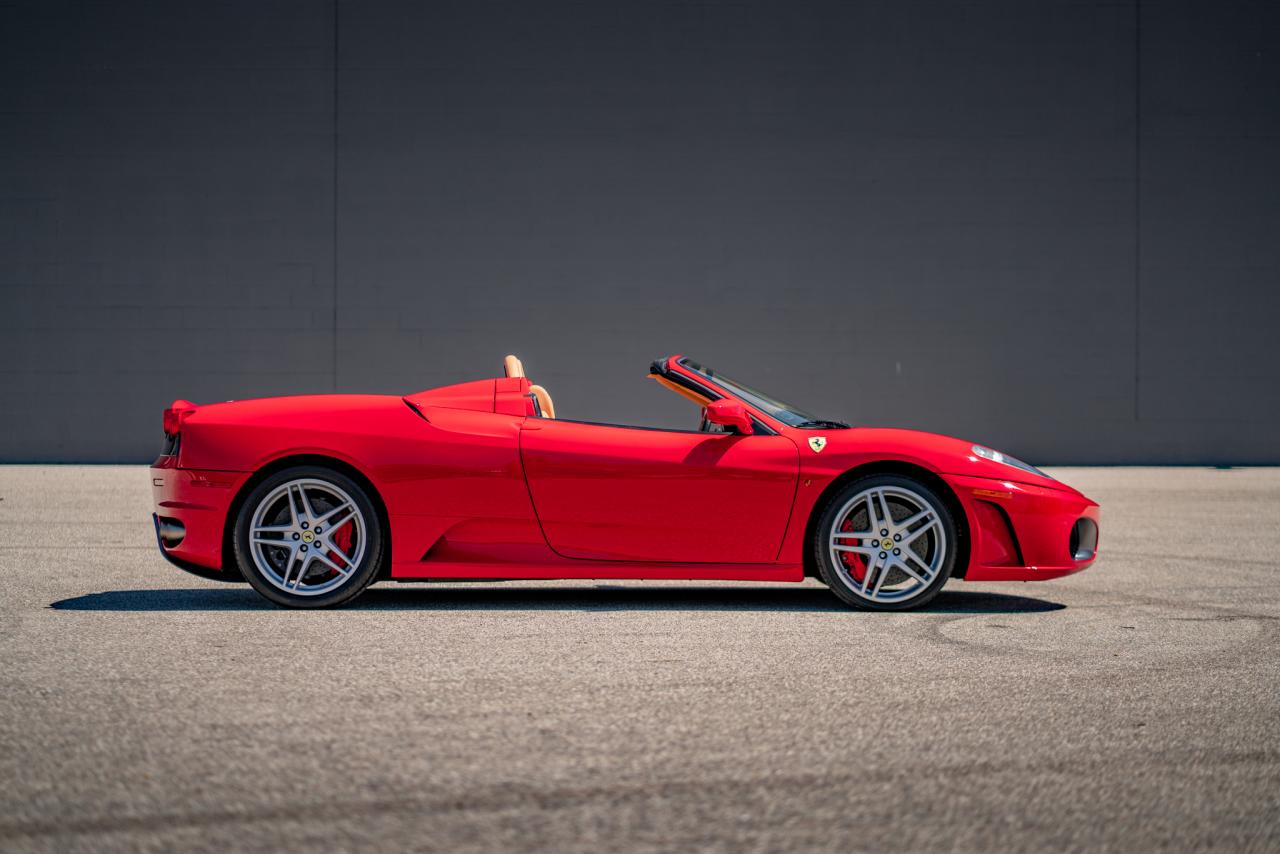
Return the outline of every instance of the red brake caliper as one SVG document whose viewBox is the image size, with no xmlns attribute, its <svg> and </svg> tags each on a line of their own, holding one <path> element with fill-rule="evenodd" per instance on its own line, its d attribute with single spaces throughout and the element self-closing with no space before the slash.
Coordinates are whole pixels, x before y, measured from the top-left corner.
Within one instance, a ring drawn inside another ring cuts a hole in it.
<svg viewBox="0 0 1280 854">
<path fill-rule="evenodd" d="M 859 554 L 849 552 L 840 552 L 839 557 L 849 571 L 854 580 L 860 583 L 865 579 L 866 565 Z M 840 527 L 841 532 L 853 531 L 852 518 L 847 518 Z M 852 538 L 851 544 L 861 544 L 861 540 L 857 538 Z"/>
<path fill-rule="evenodd" d="M 351 550 L 354 528 L 352 522 L 348 521 L 331 534 L 333 544 L 345 554 L 350 554 Z M 346 566 L 346 562 L 331 549 L 326 556 L 341 566 Z"/>
</svg>

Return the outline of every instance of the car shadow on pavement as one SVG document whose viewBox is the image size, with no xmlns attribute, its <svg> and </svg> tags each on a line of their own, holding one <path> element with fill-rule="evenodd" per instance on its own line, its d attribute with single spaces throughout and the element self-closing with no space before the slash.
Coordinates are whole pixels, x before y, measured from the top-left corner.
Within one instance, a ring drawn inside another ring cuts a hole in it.
<svg viewBox="0 0 1280 854">
<path fill-rule="evenodd" d="M 682 586 L 642 587 L 603 584 L 588 588 L 521 588 L 432 586 L 407 589 L 388 586 L 370 589 L 350 606 L 349 610 L 478 611 L 721 611 L 869 613 L 850 610 L 824 589 L 812 587 L 701 587 Z M 120 612 L 283 611 L 245 586 L 237 589 L 149 589 L 106 591 L 55 601 L 49 607 L 59 610 Z M 1030 597 L 978 591 L 944 590 L 931 604 L 916 613 L 969 614 L 998 614 L 1048 612 L 1066 608 L 1063 604 Z"/>
</svg>

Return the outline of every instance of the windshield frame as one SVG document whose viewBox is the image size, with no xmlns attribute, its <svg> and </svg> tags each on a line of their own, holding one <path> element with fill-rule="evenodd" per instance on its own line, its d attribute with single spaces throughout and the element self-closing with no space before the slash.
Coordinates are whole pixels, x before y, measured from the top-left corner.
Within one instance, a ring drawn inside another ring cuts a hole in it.
<svg viewBox="0 0 1280 854">
<path fill-rule="evenodd" d="M 728 395 L 748 405 L 781 424 L 792 429 L 847 429 L 843 427 L 833 427 L 834 423 L 730 378 L 686 356 L 673 357 L 675 364 L 706 382 L 712 384 Z M 808 422 L 821 422 L 821 425 L 805 426 Z"/>
</svg>

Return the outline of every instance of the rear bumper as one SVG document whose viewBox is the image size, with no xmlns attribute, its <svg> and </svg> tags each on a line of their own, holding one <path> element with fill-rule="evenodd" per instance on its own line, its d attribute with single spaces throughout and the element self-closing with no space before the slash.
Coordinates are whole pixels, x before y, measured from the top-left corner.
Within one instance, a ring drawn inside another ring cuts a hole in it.
<svg viewBox="0 0 1280 854">
<path fill-rule="evenodd" d="M 970 563 L 964 579 L 971 581 L 1023 581 L 1059 578 L 1086 569 L 1096 560 L 1099 525 L 1099 506 L 1075 490 L 1050 488 L 1012 482 L 947 474 L 946 478 L 964 505 L 971 535 Z M 1081 540 L 1081 529 L 1090 534 Z"/>
<path fill-rule="evenodd" d="M 249 473 L 179 469 L 174 456 L 161 456 L 150 468 L 154 506 L 153 518 L 158 546 L 165 558 L 178 567 L 201 577 L 232 581 L 243 580 L 233 565 L 228 572 L 223 569 L 223 540 L 228 512 L 235 496 L 248 477 Z"/>
<path fill-rule="evenodd" d="M 161 533 L 161 523 L 158 514 L 152 513 L 157 541 L 157 545 L 162 555 L 167 561 L 188 573 L 206 579 L 227 582 L 240 582 L 244 580 L 238 571 L 225 571 L 209 568 L 183 559 L 174 555 L 166 545 Z"/>
</svg>

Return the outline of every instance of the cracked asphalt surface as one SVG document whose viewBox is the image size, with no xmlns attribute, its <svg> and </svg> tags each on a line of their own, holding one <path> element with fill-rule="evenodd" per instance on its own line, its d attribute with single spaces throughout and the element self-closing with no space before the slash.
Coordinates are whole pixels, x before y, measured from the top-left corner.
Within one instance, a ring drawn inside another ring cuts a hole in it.
<svg viewBox="0 0 1280 854">
<path fill-rule="evenodd" d="M 675 848 L 936 850 L 1149 849 L 1278 850 L 1280 841 L 1280 469 L 1052 469 L 1103 505 L 1102 556 L 1092 570 L 1061 581 L 1005 585 L 952 582 L 929 610 L 902 615 L 846 611 L 822 586 L 639 582 L 376 586 L 348 610 L 300 613 L 276 609 L 247 588 L 202 581 L 167 565 L 155 550 L 145 467 L 0 467 L 0 849 L 33 851 L 168 849 L 670 850 Z"/>
</svg>

